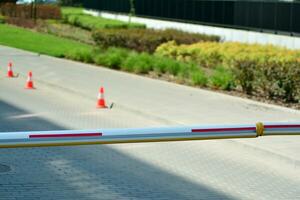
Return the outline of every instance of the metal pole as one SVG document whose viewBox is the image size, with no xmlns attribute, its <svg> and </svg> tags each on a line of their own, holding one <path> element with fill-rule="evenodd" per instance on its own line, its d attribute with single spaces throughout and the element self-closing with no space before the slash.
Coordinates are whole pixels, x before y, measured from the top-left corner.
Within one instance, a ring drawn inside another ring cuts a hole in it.
<svg viewBox="0 0 300 200">
<path fill-rule="evenodd" d="M 171 127 L 153 128 L 142 128 L 120 129 L 107 129 L 85 130 L 46 131 L 20 132 L 4 132 L 0 133 L 0 148 L 36 147 L 55 146 L 91 145 L 96 144 L 106 144 L 129 143 L 154 142 L 179 141 L 196 140 L 226 139 L 241 138 L 253 138 L 261 136 L 280 135 L 300 135 L 300 124 L 288 124 L 284 123 L 278 124 L 270 124 L 256 123 L 258 124 L 246 125 L 234 125 L 194 126 Z"/>
<path fill-rule="evenodd" d="M 30 14 L 31 16 L 29 17 L 33 18 L 34 15 L 33 14 L 34 10 L 33 12 L 33 2 L 31 2 L 30 6 L 31 10 L 30 8 Z"/>
<path fill-rule="evenodd" d="M 36 23 L 37 17 L 37 0 L 34 0 L 34 23 Z"/>
</svg>

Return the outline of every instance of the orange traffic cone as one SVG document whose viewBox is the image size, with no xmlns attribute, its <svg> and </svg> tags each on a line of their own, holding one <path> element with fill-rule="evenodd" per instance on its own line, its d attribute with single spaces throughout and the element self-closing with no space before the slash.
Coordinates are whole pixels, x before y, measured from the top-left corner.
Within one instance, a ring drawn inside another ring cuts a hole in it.
<svg viewBox="0 0 300 200">
<path fill-rule="evenodd" d="M 97 108 L 107 108 L 104 97 L 104 89 L 102 86 L 99 91 L 97 104 Z"/>
<path fill-rule="evenodd" d="M 9 78 L 13 78 L 14 76 L 12 68 L 12 62 L 9 62 L 8 65 L 7 77 Z"/>
<path fill-rule="evenodd" d="M 24 88 L 29 89 L 35 89 L 33 84 L 32 77 L 32 73 L 31 70 L 28 74 L 28 79 L 27 80 L 26 87 Z"/>
</svg>

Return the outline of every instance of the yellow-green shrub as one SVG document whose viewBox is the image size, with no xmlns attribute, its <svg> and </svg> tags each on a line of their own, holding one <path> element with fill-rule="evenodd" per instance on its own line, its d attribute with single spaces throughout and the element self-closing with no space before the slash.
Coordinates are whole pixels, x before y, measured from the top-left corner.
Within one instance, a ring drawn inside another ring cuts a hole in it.
<svg viewBox="0 0 300 200">
<path fill-rule="evenodd" d="M 180 61 L 191 62 L 196 62 L 198 65 L 214 69 L 218 66 L 221 66 L 229 71 L 232 71 L 237 85 L 241 87 L 244 92 L 248 94 L 255 94 L 273 99 L 280 99 L 289 102 L 300 102 L 300 51 L 290 50 L 283 48 L 270 45 L 265 45 L 253 44 L 255 45 L 231 42 L 222 43 L 210 42 L 198 43 L 190 45 L 178 45 L 174 42 L 169 42 L 159 46 L 156 50 L 156 54 L 169 57 L 174 58 Z M 218 85 L 221 79 L 215 79 L 213 85 Z"/>
</svg>

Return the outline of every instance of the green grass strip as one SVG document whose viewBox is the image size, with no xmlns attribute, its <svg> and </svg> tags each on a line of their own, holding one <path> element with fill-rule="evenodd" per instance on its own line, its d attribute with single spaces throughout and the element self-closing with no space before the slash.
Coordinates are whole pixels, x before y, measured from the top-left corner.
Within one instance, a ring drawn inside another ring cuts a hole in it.
<svg viewBox="0 0 300 200">
<path fill-rule="evenodd" d="M 52 35 L 35 32 L 30 30 L 9 25 L 4 24 L 0 24 L 0 44 L 3 45 L 17 48 L 34 52 L 42 54 L 58 57 L 64 57 L 75 49 L 79 51 L 90 51 L 94 48 L 92 46 L 71 40 Z"/>
</svg>

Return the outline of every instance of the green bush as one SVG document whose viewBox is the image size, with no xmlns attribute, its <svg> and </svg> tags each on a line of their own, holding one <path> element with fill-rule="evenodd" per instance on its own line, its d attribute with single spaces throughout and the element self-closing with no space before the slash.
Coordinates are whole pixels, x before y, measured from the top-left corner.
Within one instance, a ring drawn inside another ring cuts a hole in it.
<svg viewBox="0 0 300 200">
<path fill-rule="evenodd" d="M 83 50 L 85 49 L 80 50 L 74 49 L 76 50 L 72 50 L 66 53 L 65 57 L 69 59 L 70 59 L 83 62 L 87 63 L 91 63 L 95 62 L 93 60 L 93 55 L 92 57 L 93 51 L 89 50 Z"/>
<path fill-rule="evenodd" d="M 240 89 L 247 94 L 252 95 L 258 95 L 262 97 L 288 102 L 299 102 L 300 98 L 300 79 L 300 68 L 300 51 L 294 50 L 289 50 L 284 48 L 268 45 L 248 44 L 228 42 L 224 43 L 209 42 L 199 43 L 188 45 L 178 45 L 174 42 L 168 42 L 158 47 L 156 51 L 156 55 L 164 56 L 188 63 L 193 61 L 209 70 L 213 72 L 209 82 L 210 86 L 217 88 L 228 90 L 233 89 Z M 223 66 L 223 68 L 219 68 L 216 66 Z"/>
<path fill-rule="evenodd" d="M 158 74 L 159 75 L 166 73 L 168 66 L 169 65 L 174 61 L 174 60 L 167 58 L 163 57 L 155 56 L 155 59 L 153 59 L 154 64 L 153 67 L 154 72 Z"/>
<path fill-rule="evenodd" d="M 116 48 L 110 48 L 105 51 L 97 51 L 94 55 L 94 62 L 100 65 L 103 65 L 113 69 L 120 69 L 122 63 L 125 61 L 129 54 L 129 51 L 124 49 Z"/>
<path fill-rule="evenodd" d="M 260 75 L 257 79 L 257 90 L 270 98 L 275 99 L 283 99 L 287 102 L 293 102 L 295 103 L 300 102 L 300 63 L 292 60 L 282 60 L 278 61 L 272 60 L 267 61 L 269 62 L 262 64 L 266 66 L 257 67 L 257 72 L 258 70 Z"/>
<path fill-rule="evenodd" d="M 258 63 L 252 60 L 251 60 L 243 58 L 239 59 L 235 59 L 233 63 L 234 63 L 234 74 L 236 78 L 236 79 L 241 86 L 243 91 L 247 94 L 251 95 L 255 89 L 255 80 L 256 80 L 259 73 L 256 71 Z"/>
<path fill-rule="evenodd" d="M 243 59 L 239 60 L 235 60 L 235 75 L 237 80 L 241 85 L 243 90 L 248 94 L 252 94 L 254 93 L 264 97 L 277 100 L 283 100 L 286 102 L 290 102 L 295 103 L 300 102 L 300 62 L 296 59 L 280 59 L 275 58 L 262 62 L 255 60 L 247 60 Z"/>
<path fill-rule="evenodd" d="M 109 67 L 115 69 L 120 69 L 124 71 L 132 72 L 138 74 L 149 74 L 150 72 L 154 72 L 159 75 L 166 74 L 172 75 L 177 79 L 175 80 L 180 80 L 184 83 L 191 83 L 198 86 L 206 86 L 208 81 L 208 80 L 205 74 L 197 65 L 189 63 L 185 63 L 177 61 L 176 60 L 146 53 L 140 53 L 126 49 L 116 48 L 109 48 L 95 51 L 92 53 L 93 61 L 97 64 Z M 79 58 L 74 59 L 82 59 L 81 51 L 76 53 L 80 55 Z"/>
<path fill-rule="evenodd" d="M 214 70 L 212 75 L 210 78 L 210 85 L 215 88 L 225 90 L 230 90 L 234 88 L 235 86 L 235 80 L 232 71 L 223 67 L 219 66 Z"/>
<path fill-rule="evenodd" d="M 208 82 L 208 80 L 205 74 L 201 69 L 196 69 L 198 70 L 194 70 L 190 72 L 190 76 L 192 84 L 196 86 L 206 86 Z"/>
<path fill-rule="evenodd" d="M 124 70 L 137 73 L 138 74 L 145 74 L 150 72 L 153 68 L 153 56 L 150 55 L 146 53 L 140 53 L 142 54 L 135 53 L 131 53 L 127 58 L 122 64 L 123 70 Z"/>
<path fill-rule="evenodd" d="M 66 8 L 62 8 L 63 17 L 63 21 L 66 23 L 83 28 L 89 30 L 100 29 L 104 29 L 129 28 L 145 28 L 145 25 L 141 24 L 133 23 L 129 23 L 116 20 L 108 19 L 92 16 L 93 15 L 84 14 L 82 9 L 80 8 L 76 8 L 64 7 Z"/>
<path fill-rule="evenodd" d="M 3 23 L 5 23 L 5 17 L 1 15 L 0 16 L 0 24 Z"/>
<path fill-rule="evenodd" d="M 220 38 L 216 36 L 211 36 L 200 34 L 193 34 L 171 29 L 167 30 L 140 29 L 100 29 L 102 30 L 97 30 L 93 32 L 92 36 L 95 41 L 99 46 L 103 48 L 107 48 L 111 46 L 128 48 L 133 49 L 139 52 L 147 52 L 151 53 L 155 51 L 155 50 L 159 45 L 168 41 L 172 41 L 173 40 L 180 44 L 191 44 L 196 42 L 205 41 L 219 41 Z"/>
<path fill-rule="evenodd" d="M 188 71 L 187 67 L 185 67 L 189 65 L 175 60 L 165 57 L 154 55 L 152 60 L 153 64 L 153 70 L 159 75 L 166 73 L 172 74 L 173 75 L 177 75 L 181 74 L 181 75 L 186 71 Z"/>
<path fill-rule="evenodd" d="M 174 75 L 175 76 L 179 74 L 179 72 L 180 72 L 185 69 L 182 69 L 185 67 L 183 63 L 174 61 L 171 61 L 166 67 L 166 71 L 170 74 Z"/>
</svg>

